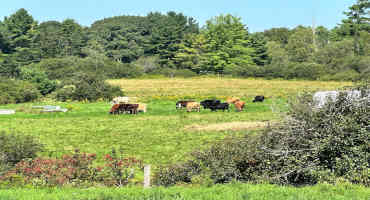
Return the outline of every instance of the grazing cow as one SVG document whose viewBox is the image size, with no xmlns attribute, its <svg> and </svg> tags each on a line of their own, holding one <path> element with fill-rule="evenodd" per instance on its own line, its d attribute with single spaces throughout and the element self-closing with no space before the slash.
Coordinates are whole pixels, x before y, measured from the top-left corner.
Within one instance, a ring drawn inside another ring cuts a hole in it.
<svg viewBox="0 0 370 200">
<path fill-rule="evenodd" d="M 263 102 L 265 98 L 264 96 L 255 96 L 254 100 L 252 101 L 255 102 Z"/>
<path fill-rule="evenodd" d="M 110 114 L 117 114 L 126 113 L 133 114 L 137 114 L 138 110 L 138 104 L 114 104 L 111 109 L 110 112 Z"/>
<path fill-rule="evenodd" d="M 240 101 L 240 98 L 236 97 L 230 97 L 232 98 L 227 98 L 226 102 L 230 104 L 232 104 L 236 102 L 236 101 Z"/>
<path fill-rule="evenodd" d="M 234 103 L 235 107 L 236 107 L 237 111 L 242 111 L 245 105 L 245 102 L 241 101 L 238 101 Z"/>
<path fill-rule="evenodd" d="M 181 101 L 176 102 L 176 109 L 179 109 L 186 108 L 188 103 L 191 102 L 195 102 L 191 100 L 183 100 Z"/>
<path fill-rule="evenodd" d="M 223 111 L 228 110 L 229 112 L 229 104 L 227 103 L 220 103 L 216 105 L 211 105 L 209 108 L 212 110 L 210 111 L 223 110 Z"/>
<path fill-rule="evenodd" d="M 125 105 L 124 110 L 124 111 L 129 113 L 130 114 L 137 114 L 138 112 L 138 110 L 139 104 L 122 104 Z"/>
<path fill-rule="evenodd" d="M 195 109 L 197 112 L 200 112 L 200 104 L 197 102 L 188 102 L 186 106 L 187 112 L 190 112 Z"/>
<path fill-rule="evenodd" d="M 205 101 L 201 101 L 200 104 L 201 105 L 202 105 L 204 109 L 210 108 L 216 106 L 221 103 L 220 100 L 203 100 Z"/>
<path fill-rule="evenodd" d="M 114 104 L 110 110 L 110 112 L 108 113 L 113 114 L 119 114 L 119 110 L 120 104 Z"/>
<path fill-rule="evenodd" d="M 139 111 L 137 112 L 141 112 L 146 113 L 147 109 L 147 104 L 142 103 L 138 103 L 138 105 L 139 105 L 137 110 Z"/>
</svg>

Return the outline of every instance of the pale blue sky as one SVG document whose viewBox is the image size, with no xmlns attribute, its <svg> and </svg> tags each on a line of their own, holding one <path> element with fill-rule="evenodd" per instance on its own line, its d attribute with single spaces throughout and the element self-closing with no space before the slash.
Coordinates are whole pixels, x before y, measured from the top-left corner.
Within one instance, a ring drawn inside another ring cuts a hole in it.
<svg viewBox="0 0 370 200">
<path fill-rule="evenodd" d="M 0 18 L 2 21 L 4 16 L 9 16 L 17 10 L 24 7 L 37 21 L 41 22 L 51 20 L 61 21 L 67 18 L 72 18 L 82 25 L 87 26 L 91 25 L 94 21 L 108 17 L 123 15 L 141 15 L 143 16 L 152 11 L 158 11 L 164 13 L 168 11 L 182 12 L 187 16 L 194 17 L 202 26 L 209 18 L 222 14 L 232 14 L 241 17 L 243 21 L 252 32 L 259 31 L 275 27 L 284 27 L 293 28 L 299 25 L 312 25 L 313 15 L 317 25 L 322 25 L 328 28 L 332 28 L 344 18 L 343 12 L 357 0 L 187 0 L 183 1 L 169 0 L 1 0 L 0 13 Z"/>
</svg>

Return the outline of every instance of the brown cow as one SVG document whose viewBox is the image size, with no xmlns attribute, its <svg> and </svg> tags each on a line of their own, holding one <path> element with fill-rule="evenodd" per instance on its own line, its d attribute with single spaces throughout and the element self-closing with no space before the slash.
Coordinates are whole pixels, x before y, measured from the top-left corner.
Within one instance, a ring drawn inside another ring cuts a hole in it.
<svg viewBox="0 0 370 200">
<path fill-rule="evenodd" d="M 238 100 L 240 101 L 236 101 L 234 104 L 237 110 L 238 111 L 242 111 L 245 105 L 245 103 L 246 102 L 242 101 Z"/>
<path fill-rule="evenodd" d="M 191 112 L 194 108 L 197 112 L 200 112 L 200 103 L 196 102 L 188 102 L 186 106 L 187 112 Z"/>
<path fill-rule="evenodd" d="M 133 114 L 137 114 L 138 110 L 138 106 L 140 105 L 136 104 L 114 104 L 111 109 L 110 112 L 110 114 L 117 114 L 126 113 Z"/>
<path fill-rule="evenodd" d="M 119 114 L 119 110 L 120 104 L 114 104 L 110 110 L 110 112 L 108 113 L 113 114 Z"/>
</svg>

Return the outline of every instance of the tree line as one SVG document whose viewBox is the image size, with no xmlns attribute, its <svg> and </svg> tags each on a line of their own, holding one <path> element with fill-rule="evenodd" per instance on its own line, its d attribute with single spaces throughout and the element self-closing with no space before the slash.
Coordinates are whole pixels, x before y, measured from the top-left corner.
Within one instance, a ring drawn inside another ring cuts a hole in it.
<svg viewBox="0 0 370 200">
<path fill-rule="evenodd" d="M 153 11 L 145 16 L 119 16 L 98 20 L 88 27 L 82 26 L 73 19 L 67 19 L 61 22 L 55 21 L 38 22 L 24 9 L 20 9 L 13 14 L 0 21 L 0 76 L 12 78 L 21 78 L 25 71 L 35 70 L 39 73 L 43 73 L 50 79 L 65 79 L 72 76 L 77 72 L 88 72 L 101 74 L 109 78 L 135 77 L 145 74 L 162 74 L 172 76 L 188 76 L 210 74 L 230 75 L 245 77 L 258 77 L 291 79 L 295 78 L 317 80 L 358 80 L 370 77 L 370 33 L 369 0 L 359 0 L 344 12 L 345 17 L 334 29 L 328 29 L 322 26 L 316 27 L 299 26 L 292 29 L 282 27 L 269 29 L 262 32 L 250 33 L 247 26 L 243 24 L 241 18 L 229 14 L 217 16 L 207 21 L 202 28 L 195 19 L 172 11 L 165 14 Z"/>
</svg>

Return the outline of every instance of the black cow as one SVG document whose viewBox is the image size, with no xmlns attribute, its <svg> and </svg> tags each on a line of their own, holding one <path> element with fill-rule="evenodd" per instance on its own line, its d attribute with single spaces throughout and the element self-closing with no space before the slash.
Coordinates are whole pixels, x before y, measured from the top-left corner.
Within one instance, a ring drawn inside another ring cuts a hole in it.
<svg viewBox="0 0 370 200">
<path fill-rule="evenodd" d="M 201 101 L 200 103 L 203 107 L 205 109 L 213 107 L 221 103 L 220 100 L 203 100 L 205 101 Z"/>
<path fill-rule="evenodd" d="M 229 104 L 227 103 L 220 103 L 216 105 L 211 105 L 209 108 L 212 110 L 210 111 L 223 110 L 223 111 L 228 110 L 229 112 Z"/>
<path fill-rule="evenodd" d="M 255 96 L 254 100 L 252 101 L 255 102 L 263 102 L 265 98 L 264 96 Z"/>
</svg>

